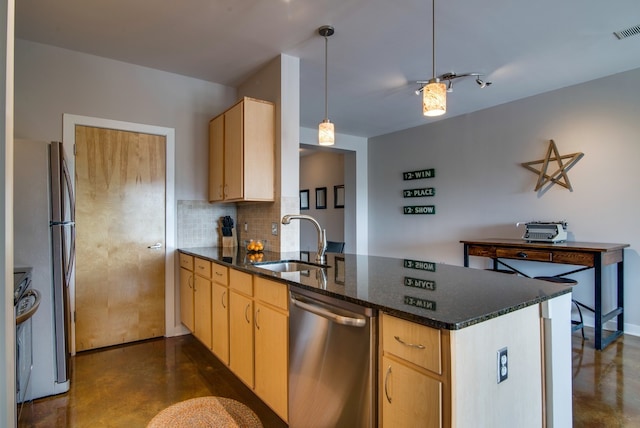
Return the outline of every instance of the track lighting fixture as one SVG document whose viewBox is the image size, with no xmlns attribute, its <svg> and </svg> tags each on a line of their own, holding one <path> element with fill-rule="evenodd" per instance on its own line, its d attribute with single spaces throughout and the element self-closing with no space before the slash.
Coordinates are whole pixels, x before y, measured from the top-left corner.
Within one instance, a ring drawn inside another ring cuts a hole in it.
<svg viewBox="0 0 640 428">
<path fill-rule="evenodd" d="M 481 89 L 491 85 L 492 82 L 481 79 L 481 77 L 484 77 L 484 74 L 475 72 L 465 73 L 461 74 L 457 74 L 453 72 L 448 73 L 436 77 L 437 80 L 443 82 L 447 82 L 446 89 L 447 92 L 453 92 L 453 81 L 457 79 L 468 77 L 476 77 L 475 81 Z M 426 81 L 416 81 L 421 86 L 416 91 L 417 96 L 418 95 L 423 92 L 428 83 L 432 80 Z"/>
</svg>

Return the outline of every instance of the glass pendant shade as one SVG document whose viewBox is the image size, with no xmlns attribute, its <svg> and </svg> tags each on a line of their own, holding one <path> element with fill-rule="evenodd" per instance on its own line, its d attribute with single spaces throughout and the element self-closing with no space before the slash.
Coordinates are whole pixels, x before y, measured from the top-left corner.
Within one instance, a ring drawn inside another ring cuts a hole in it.
<svg viewBox="0 0 640 428">
<path fill-rule="evenodd" d="M 423 116 L 440 116 L 446 112 L 446 84 L 436 81 L 430 81 L 423 89 Z"/>
<path fill-rule="evenodd" d="M 323 145 L 326 146 L 335 144 L 334 124 L 327 119 L 324 119 L 319 125 L 319 145 Z"/>
</svg>

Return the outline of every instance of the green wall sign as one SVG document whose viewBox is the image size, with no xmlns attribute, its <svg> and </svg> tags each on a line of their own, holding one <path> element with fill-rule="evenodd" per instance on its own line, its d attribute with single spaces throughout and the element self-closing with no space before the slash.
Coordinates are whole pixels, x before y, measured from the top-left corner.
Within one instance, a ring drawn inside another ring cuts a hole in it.
<svg viewBox="0 0 640 428">
<path fill-rule="evenodd" d="M 412 215 L 417 214 L 424 214 L 428 215 L 437 213 L 436 212 L 435 205 L 428 205 L 424 206 L 404 206 L 403 208 L 403 212 L 406 216 L 406 214 Z"/>
<path fill-rule="evenodd" d="M 418 197 L 430 197 L 435 195 L 435 188 L 431 187 L 427 188 L 409 189 L 407 189 L 403 190 L 403 197 L 405 198 Z"/>
<path fill-rule="evenodd" d="M 427 169 L 415 171 L 405 172 L 403 174 L 403 179 L 406 180 L 411 180 L 431 178 L 435 177 L 435 169 L 431 168 L 432 169 Z"/>
</svg>

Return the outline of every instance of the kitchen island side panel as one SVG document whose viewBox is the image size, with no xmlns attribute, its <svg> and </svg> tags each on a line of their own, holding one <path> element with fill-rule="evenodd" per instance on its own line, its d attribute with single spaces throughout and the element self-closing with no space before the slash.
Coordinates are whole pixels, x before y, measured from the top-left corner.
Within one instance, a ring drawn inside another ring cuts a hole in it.
<svg viewBox="0 0 640 428">
<path fill-rule="evenodd" d="M 533 305 L 469 327 L 451 332 L 452 350 L 452 398 L 453 408 L 452 427 L 466 427 L 477 426 L 479 420 L 483 426 L 496 428 L 505 427 L 538 428 L 543 426 L 542 383 L 542 356 L 540 310 L 539 305 Z M 498 351 L 507 347 L 508 378 L 498 384 Z"/>
</svg>

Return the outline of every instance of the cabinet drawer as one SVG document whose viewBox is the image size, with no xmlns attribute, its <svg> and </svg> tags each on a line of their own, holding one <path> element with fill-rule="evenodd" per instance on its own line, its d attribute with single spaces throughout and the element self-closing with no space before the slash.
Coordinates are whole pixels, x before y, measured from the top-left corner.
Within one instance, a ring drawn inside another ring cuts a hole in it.
<svg viewBox="0 0 640 428">
<path fill-rule="evenodd" d="M 439 330 L 383 314 L 381 318 L 382 322 L 382 344 L 384 353 L 389 353 L 438 374 L 442 374 L 441 349 L 441 334 Z"/>
<path fill-rule="evenodd" d="M 247 273 L 241 272 L 234 269 L 230 269 L 229 274 L 229 284 L 230 288 L 234 289 L 249 296 L 253 296 L 253 292 L 252 275 Z"/>
<path fill-rule="evenodd" d="M 190 270 L 193 270 L 194 262 L 194 257 L 186 254 L 180 253 L 179 252 L 179 257 L 180 267 Z"/>
<path fill-rule="evenodd" d="M 206 278 L 211 278 L 211 262 L 207 260 L 206 260 L 196 257 L 194 262 L 195 266 L 195 270 L 194 268 L 195 273 Z"/>
<path fill-rule="evenodd" d="M 212 263 L 212 277 L 213 281 L 221 285 L 228 286 L 228 268 L 225 266 L 216 263 Z"/>
<path fill-rule="evenodd" d="M 288 287 L 284 284 L 273 281 L 257 276 L 254 277 L 255 285 L 255 297 L 264 302 L 280 308 L 286 310 L 288 309 Z"/>
<path fill-rule="evenodd" d="M 496 257 L 501 258 L 528 260 L 544 262 L 553 262 L 553 252 L 546 250 L 536 250 L 513 248 L 497 248 L 496 251 Z"/>
</svg>

